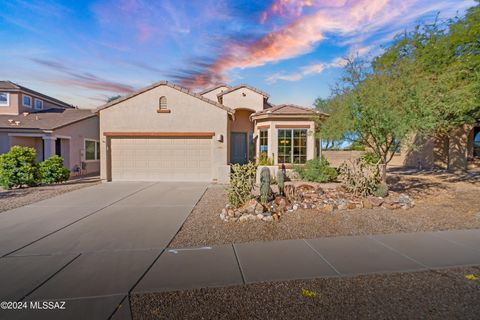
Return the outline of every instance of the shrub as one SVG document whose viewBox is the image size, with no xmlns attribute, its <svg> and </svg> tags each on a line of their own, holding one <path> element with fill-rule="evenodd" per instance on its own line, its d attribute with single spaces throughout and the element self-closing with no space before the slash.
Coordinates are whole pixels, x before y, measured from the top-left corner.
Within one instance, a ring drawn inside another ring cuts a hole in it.
<svg viewBox="0 0 480 320">
<path fill-rule="evenodd" d="M 361 157 L 361 158 L 366 164 L 373 165 L 378 165 L 380 162 L 380 157 L 376 154 L 373 152 L 365 152 Z"/>
<path fill-rule="evenodd" d="M 380 178 L 377 171 L 376 166 L 370 165 L 361 158 L 352 161 L 346 162 L 341 165 L 339 169 L 340 173 L 339 178 L 343 186 L 347 191 L 352 193 L 356 196 L 367 196 L 375 193 L 380 183 Z"/>
<path fill-rule="evenodd" d="M 295 166 L 294 171 L 298 173 L 301 179 L 312 182 L 327 182 L 334 181 L 337 176 L 337 172 L 335 168 L 331 167 L 327 159 L 323 157 L 307 161 L 304 166 Z"/>
<path fill-rule="evenodd" d="M 36 152 L 33 148 L 17 146 L 13 146 L 10 151 L 0 156 L 0 185 L 8 189 L 16 187 L 31 186 L 37 185 L 40 182 L 38 166 L 36 162 Z"/>
<path fill-rule="evenodd" d="M 64 165 L 64 159 L 57 155 L 55 155 L 40 163 L 39 167 L 41 179 L 42 183 L 48 184 L 53 183 L 57 183 L 67 181 L 70 175 L 70 171 Z"/>
<path fill-rule="evenodd" d="M 264 152 L 260 154 L 258 161 L 258 165 L 261 166 L 272 166 L 273 164 L 273 162 L 271 158 L 269 158 L 265 152 Z"/>
<path fill-rule="evenodd" d="M 388 195 L 388 185 L 385 183 L 378 183 L 375 190 L 373 193 L 374 196 L 379 197 L 384 197 Z"/>
<path fill-rule="evenodd" d="M 255 183 L 256 173 L 256 167 L 254 163 L 250 163 L 243 165 L 235 164 L 231 166 L 230 186 L 228 190 L 228 199 L 229 203 L 236 208 L 242 205 L 250 199 L 253 198 L 252 191 Z"/>
</svg>

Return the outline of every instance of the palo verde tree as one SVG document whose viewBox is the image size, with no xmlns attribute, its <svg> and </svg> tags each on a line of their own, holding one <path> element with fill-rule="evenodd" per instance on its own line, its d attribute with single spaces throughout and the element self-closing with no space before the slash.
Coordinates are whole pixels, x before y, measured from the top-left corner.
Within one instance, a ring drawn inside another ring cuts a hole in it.
<svg viewBox="0 0 480 320">
<path fill-rule="evenodd" d="M 451 20 L 446 22 L 420 26 L 413 31 L 397 37 L 393 44 L 371 63 L 362 62 L 357 58 L 348 60 L 343 76 L 333 91 L 331 97 L 320 106 L 331 115 L 325 121 L 322 134 L 334 137 L 355 135 L 381 159 L 380 170 L 384 181 L 386 177 L 385 169 L 401 143 L 407 143 L 412 135 L 426 135 L 448 131 L 463 124 L 476 122 L 480 117 L 480 56 L 480 11 L 478 5 L 469 10 L 465 17 Z"/>
<path fill-rule="evenodd" d="M 419 26 L 412 31 L 397 38 L 393 45 L 388 48 L 384 54 L 376 59 L 373 64 L 377 70 L 383 70 L 395 68 L 401 62 L 407 60 L 414 64 L 419 73 L 429 84 L 430 96 L 429 107 L 436 121 L 435 128 L 435 133 L 446 134 L 451 130 L 465 124 L 474 123 L 480 120 L 480 5 L 479 4 L 469 9 L 464 17 L 458 17 L 442 22 L 437 20 L 433 23 Z"/>
<path fill-rule="evenodd" d="M 434 119 L 428 106 L 429 98 L 424 95 L 429 93 L 428 87 L 429 82 L 420 77 L 412 76 L 418 73 L 414 64 L 404 60 L 393 68 L 375 70 L 356 58 L 348 61 L 342 81 L 336 88 L 336 93 L 331 100 L 335 107 L 334 111 L 326 122 L 327 127 L 330 121 L 337 123 L 342 123 L 344 134 L 356 135 L 358 141 L 372 150 L 380 160 L 379 170 L 384 181 L 386 177 L 386 167 L 399 147 L 400 142 L 405 141 L 412 133 L 426 132 L 434 126 Z"/>
</svg>

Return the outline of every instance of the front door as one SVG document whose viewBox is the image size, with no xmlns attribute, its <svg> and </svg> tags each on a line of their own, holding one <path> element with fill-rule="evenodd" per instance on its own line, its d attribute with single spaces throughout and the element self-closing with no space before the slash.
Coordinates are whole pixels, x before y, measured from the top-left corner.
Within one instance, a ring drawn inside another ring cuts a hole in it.
<svg viewBox="0 0 480 320">
<path fill-rule="evenodd" d="M 246 164 L 248 160 L 247 149 L 247 133 L 239 132 L 235 132 L 231 133 L 231 155 L 230 159 L 232 164 Z"/>
<path fill-rule="evenodd" d="M 61 157 L 62 155 L 61 144 L 62 146 L 61 142 L 61 139 L 59 138 L 58 137 L 55 141 L 55 154 Z"/>
</svg>

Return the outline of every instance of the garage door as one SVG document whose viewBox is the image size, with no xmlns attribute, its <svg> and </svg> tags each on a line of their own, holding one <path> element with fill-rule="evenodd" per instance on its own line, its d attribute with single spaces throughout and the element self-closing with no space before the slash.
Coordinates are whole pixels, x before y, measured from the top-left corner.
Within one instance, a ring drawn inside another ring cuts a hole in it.
<svg viewBox="0 0 480 320">
<path fill-rule="evenodd" d="M 118 181 L 212 181 L 212 140 L 209 138 L 160 138 L 156 137 L 144 138 L 124 137 L 126 138 L 111 138 L 111 166 L 112 180 Z"/>
</svg>

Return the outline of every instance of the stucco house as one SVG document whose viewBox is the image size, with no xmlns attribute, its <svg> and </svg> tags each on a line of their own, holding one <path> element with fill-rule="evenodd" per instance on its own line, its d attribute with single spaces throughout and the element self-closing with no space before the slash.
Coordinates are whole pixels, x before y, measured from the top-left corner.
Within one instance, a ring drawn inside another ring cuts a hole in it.
<svg viewBox="0 0 480 320">
<path fill-rule="evenodd" d="M 56 154 L 64 158 L 64 165 L 71 170 L 72 174 L 82 174 L 99 172 L 100 165 L 99 130 L 99 123 L 98 116 L 90 110 L 82 110 L 57 99 L 9 81 L 0 81 L 0 153 L 8 152 L 13 145 L 24 146 L 35 148 L 37 155 L 37 161 L 40 162 Z"/>
<path fill-rule="evenodd" d="M 230 165 L 237 163 L 243 164 L 258 157 L 260 153 L 264 153 L 276 164 L 304 163 L 313 158 L 316 152 L 314 115 L 323 115 L 314 109 L 291 105 L 274 106 L 268 102 L 269 94 L 247 85 L 232 86 L 222 85 L 197 93 L 166 81 L 161 81 L 127 96 L 120 98 L 98 108 L 100 123 L 101 178 L 108 181 L 133 180 L 214 181 L 226 183 L 229 179 Z"/>
<path fill-rule="evenodd" d="M 447 169 L 453 171 L 462 171 L 476 168 L 480 168 L 480 122 L 473 124 L 466 124 L 453 130 L 449 135 L 437 136 L 425 138 L 417 137 L 413 137 L 412 141 L 417 147 L 413 149 L 407 146 L 401 149 L 392 159 L 391 167 L 410 167 L 420 169 Z"/>
</svg>

